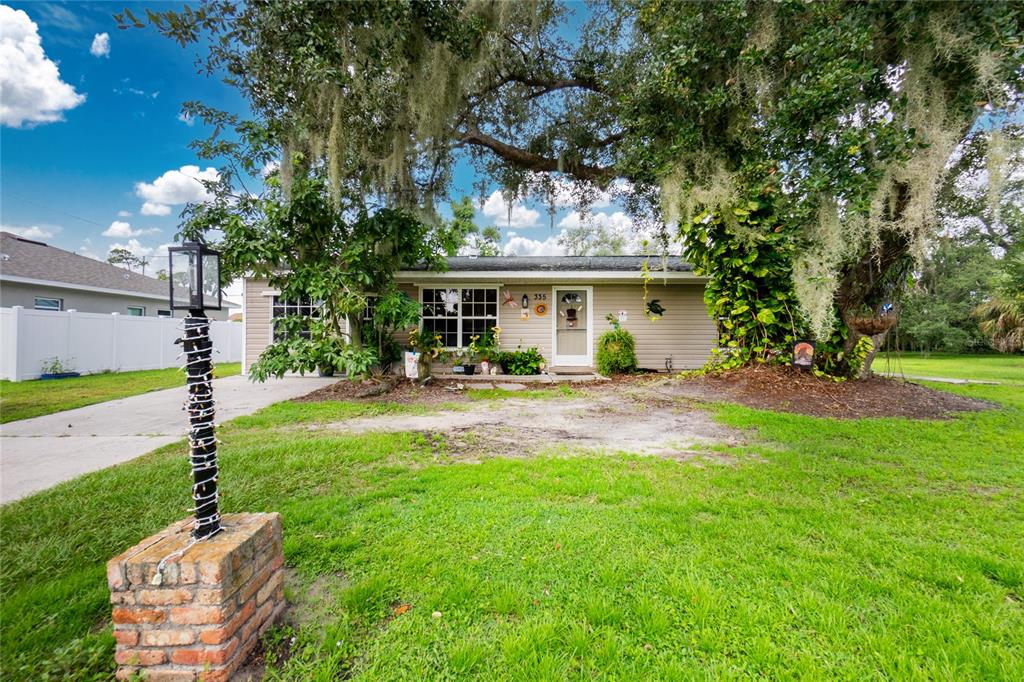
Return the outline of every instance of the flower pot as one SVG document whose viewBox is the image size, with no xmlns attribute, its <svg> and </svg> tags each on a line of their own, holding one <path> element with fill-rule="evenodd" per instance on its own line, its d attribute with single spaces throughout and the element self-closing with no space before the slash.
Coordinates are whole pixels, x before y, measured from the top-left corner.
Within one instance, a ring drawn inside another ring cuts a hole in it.
<svg viewBox="0 0 1024 682">
<path fill-rule="evenodd" d="M 318 375 L 321 377 L 333 377 L 335 373 L 335 368 L 318 368 Z"/>
<path fill-rule="evenodd" d="M 50 380 L 70 378 L 80 377 L 82 375 L 78 372 L 61 372 L 57 373 L 45 373 L 41 374 L 39 378 L 42 380 Z"/>
</svg>

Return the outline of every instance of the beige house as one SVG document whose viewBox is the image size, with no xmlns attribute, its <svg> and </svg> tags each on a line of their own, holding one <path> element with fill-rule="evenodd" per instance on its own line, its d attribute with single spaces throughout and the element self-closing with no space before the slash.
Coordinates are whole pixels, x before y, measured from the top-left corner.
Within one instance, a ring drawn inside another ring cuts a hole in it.
<svg viewBox="0 0 1024 682">
<path fill-rule="evenodd" d="M 445 273 L 418 269 L 397 272 L 396 279 L 403 291 L 423 305 L 421 328 L 441 334 L 450 349 L 466 347 L 472 335 L 482 335 L 489 327 L 500 326 L 502 349 L 537 347 L 553 370 L 593 368 L 596 340 L 613 325 L 605 318 L 611 313 L 635 337 L 639 366 L 655 370 L 695 368 L 701 366 L 717 343 L 717 332 L 703 302 L 704 278 L 694 276 L 691 266 L 672 258 L 663 272 L 659 258 L 649 259 L 653 277 L 647 284 L 646 303 L 641 272 L 646 256 L 615 256 L 603 257 L 450 257 Z M 245 335 L 243 364 L 246 371 L 270 342 L 275 317 L 307 313 L 316 305 L 309 301 L 286 301 L 262 279 L 245 279 L 243 296 Z M 646 306 L 652 300 L 665 311 L 653 320 L 647 315 Z"/>
</svg>

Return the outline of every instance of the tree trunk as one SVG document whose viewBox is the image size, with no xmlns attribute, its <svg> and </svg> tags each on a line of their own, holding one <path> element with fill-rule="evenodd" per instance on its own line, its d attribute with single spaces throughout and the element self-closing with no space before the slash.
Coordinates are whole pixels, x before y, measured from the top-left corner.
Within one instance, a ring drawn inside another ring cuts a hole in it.
<svg viewBox="0 0 1024 682">
<path fill-rule="evenodd" d="M 346 316 L 349 328 L 349 342 L 353 349 L 358 350 L 362 349 L 362 316 L 360 312 L 359 314 L 350 314 Z"/>
<path fill-rule="evenodd" d="M 894 230 L 886 230 L 881 233 L 878 247 L 863 254 L 860 259 L 844 267 L 840 274 L 840 281 L 834 298 L 841 319 L 849 331 L 844 347 L 844 358 L 849 358 L 850 354 L 862 336 L 870 336 L 874 345 L 858 373 L 858 378 L 865 378 L 871 375 L 871 367 L 874 357 L 884 341 L 890 327 L 876 333 L 862 333 L 853 326 L 853 321 L 866 314 L 878 315 L 877 306 L 886 302 L 891 302 L 899 287 L 904 286 L 893 275 L 893 270 L 903 264 L 909 256 L 909 241 L 906 235 Z M 891 218 L 895 218 L 903 213 L 909 200 L 909 189 L 904 184 L 898 188 Z M 894 306 L 887 314 L 898 318 L 898 306 Z"/>
<path fill-rule="evenodd" d="M 889 331 L 888 329 L 877 334 L 870 335 L 861 333 L 847 324 L 849 335 L 846 340 L 843 348 L 844 358 L 849 358 L 856 345 L 862 337 L 867 336 L 872 340 L 872 348 L 865 358 L 863 363 L 854 378 L 861 379 L 866 379 L 872 376 L 871 366 L 875 357 L 881 348 Z M 849 367 L 850 372 L 852 375 L 852 367 Z"/>
</svg>

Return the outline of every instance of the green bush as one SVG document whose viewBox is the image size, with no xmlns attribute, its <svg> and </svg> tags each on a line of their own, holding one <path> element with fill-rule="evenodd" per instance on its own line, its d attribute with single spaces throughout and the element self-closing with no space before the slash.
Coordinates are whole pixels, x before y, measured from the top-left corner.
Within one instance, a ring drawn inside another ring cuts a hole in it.
<svg viewBox="0 0 1024 682">
<path fill-rule="evenodd" d="M 506 374 L 521 376 L 539 374 L 544 360 L 538 348 L 532 347 L 526 350 L 507 351 L 498 353 L 493 359 L 503 367 Z"/>
<path fill-rule="evenodd" d="M 603 375 L 609 375 L 633 372 L 637 369 L 637 362 L 635 348 L 635 339 L 631 333 L 621 328 L 616 328 L 601 335 L 597 344 L 596 361 L 598 372 Z"/>
</svg>

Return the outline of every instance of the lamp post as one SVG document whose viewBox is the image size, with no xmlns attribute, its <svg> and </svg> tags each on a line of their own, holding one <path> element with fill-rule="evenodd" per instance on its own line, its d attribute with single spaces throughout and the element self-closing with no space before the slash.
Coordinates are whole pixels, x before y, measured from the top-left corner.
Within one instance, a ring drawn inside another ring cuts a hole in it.
<svg viewBox="0 0 1024 682">
<path fill-rule="evenodd" d="M 218 470 L 216 440 L 214 429 L 214 403 L 212 389 L 212 343 L 210 339 L 210 322 L 204 310 L 221 310 L 220 254 L 198 242 L 186 242 L 180 246 L 169 247 L 169 269 L 170 306 L 172 310 L 187 310 L 189 314 L 183 319 L 184 333 L 177 343 L 182 343 L 187 377 L 188 399 L 185 408 L 189 414 L 190 429 L 188 438 L 193 481 L 192 491 L 195 519 L 192 535 L 196 540 L 212 536 L 222 530 L 218 508 L 219 494 L 217 488 Z"/>
</svg>

